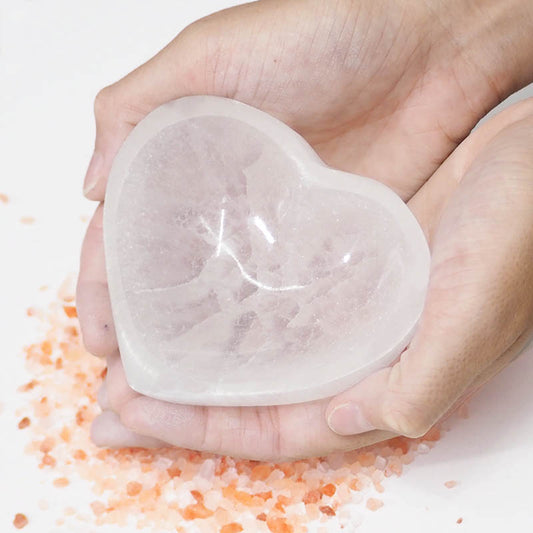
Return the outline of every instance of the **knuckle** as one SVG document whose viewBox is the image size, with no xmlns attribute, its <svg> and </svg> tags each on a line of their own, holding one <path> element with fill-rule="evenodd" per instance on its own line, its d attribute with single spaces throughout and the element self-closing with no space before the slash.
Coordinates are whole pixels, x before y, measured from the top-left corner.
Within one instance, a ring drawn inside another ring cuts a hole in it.
<svg viewBox="0 0 533 533">
<path fill-rule="evenodd" d="M 408 399 L 400 400 L 396 398 L 389 404 L 384 407 L 383 419 L 386 425 L 399 434 L 412 438 L 417 438 L 423 436 L 432 426 L 434 422 L 422 402 Z"/>
<path fill-rule="evenodd" d="M 102 88 L 97 94 L 94 101 L 94 113 L 96 118 L 99 119 L 109 114 L 110 111 L 117 108 L 117 100 L 116 93 L 112 85 Z"/>
</svg>

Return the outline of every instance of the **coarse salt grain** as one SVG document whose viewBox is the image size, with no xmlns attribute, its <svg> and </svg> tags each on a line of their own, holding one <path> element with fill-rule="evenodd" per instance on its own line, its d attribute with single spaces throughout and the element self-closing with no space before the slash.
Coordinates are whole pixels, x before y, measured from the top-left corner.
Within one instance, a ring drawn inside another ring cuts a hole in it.
<svg viewBox="0 0 533 533">
<path fill-rule="evenodd" d="M 384 505 L 382 501 L 378 499 L 374 498 L 369 498 L 367 501 L 366 506 L 369 510 L 374 511 L 378 510 L 380 508 Z"/>
<path fill-rule="evenodd" d="M 54 480 L 53 484 L 55 487 L 62 488 L 68 486 L 70 483 L 68 479 L 64 477 L 61 477 Z"/>
<path fill-rule="evenodd" d="M 142 490 L 142 484 L 134 481 L 127 483 L 126 490 L 128 495 L 131 496 L 137 496 Z"/>
<path fill-rule="evenodd" d="M 243 528 L 241 524 L 236 522 L 234 522 L 223 525 L 221 529 L 220 528 L 220 533 L 239 533 L 243 531 Z"/>
<path fill-rule="evenodd" d="M 89 430 L 92 419 L 99 413 L 95 392 L 107 372 L 101 361 L 87 354 L 81 343 L 74 304 L 73 280 L 62 285 L 58 302 L 54 303 L 48 313 L 32 308 L 31 317 L 49 323 L 48 335 L 41 342 L 30 345 L 26 350 L 27 369 L 37 378 L 19 388 L 35 413 L 30 430 L 36 444 L 27 447 L 29 453 L 40 454 L 41 467 L 49 467 L 62 475 L 53 482 L 57 487 L 66 486 L 73 475 L 90 483 L 97 499 L 88 505 L 89 514 L 81 509 L 72 518 L 100 524 L 126 525 L 134 519 L 139 527 L 170 529 L 185 532 L 184 521 L 196 524 L 201 532 L 268 531 L 275 533 L 303 533 L 311 520 L 330 521 L 339 527 L 338 516 L 347 524 L 355 509 L 362 505 L 369 490 L 383 491 L 384 471 L 400 476 L 403 464 L 411 461 L 415 455 L 431 448 L 440 436 L 440 431 L 432 430 L 422 439 L 397 438 L 361 450 L 319 458 L 274 464 L 240 460 L 174 448 L 146 450 L 128 448 L 120 450 L 99 450 L 89 440 Z M 383 505 L 380 499 L 368 498 L 366 506 L 374 511 Z M 351 511 L 341 513 L 347 505 Z"/>
<path fill-rule="evenodd" d="M 457 486 L 458 482 L 454 480 L 449 480 L 444 483 L 445 487 L 449 489 L 453 488 Z"/>
<path fill-rule="evenodd" d="M 28 519 L 25 515 L 21 513 L 17 513 L 14 518 L 13 523 L 14 527 L 17 529 L 21 529 L 25 527 L 28 523 Z"/>
<path fill-rule="evenodd" d="M 25 417 L 21 419 L 18 424 L 18 429 L 22 430 L 23 429 L 27 428 L 30 424 L 31 422 L 29 418 L 27 417 Z"/>
</svg>

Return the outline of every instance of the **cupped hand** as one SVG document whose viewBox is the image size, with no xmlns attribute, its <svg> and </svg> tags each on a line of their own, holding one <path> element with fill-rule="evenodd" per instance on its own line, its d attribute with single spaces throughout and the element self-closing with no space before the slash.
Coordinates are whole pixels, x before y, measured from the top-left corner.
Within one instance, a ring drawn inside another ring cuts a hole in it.
<svg viewBox="0 0 533 533">
<path fill-rule="evenodd" d="M 503 96 L 484 73 L 476 78 L 460 57 L 453 66 L 465 76 L 447 77 L 447 58 L 461 56 L 457 47 L 444 39 L 443 20 L 434 28 L 431 17 L 415 4 L 410 17 L 404 17 L 407 6 L 348 2 L 268 1 L 244 6 L 216 14 L 190 26 L 152 60 L 101 93 L 96 100 L 97 135 L 94 154 L 86 179 L 86 196 L 103 201 L 106 179 L 114 156 L 127 134 L 150 110 L 171 99 L 190 94 L 214 94 L 235 98 L 270 112 L 298 130 L 330 165 L 377 178 L 394 188 L 405 200 L 410 199 L 431 174 L 436 173 L 409 202 L 432 243 L 434 260 L 428 304 L 416 337 L 397 365 L 376 374 L 336 399 L 267 408 L 208 408 L 169 404 L 138 395 L 127 386 L 116 344 L 105 275 L 100 207 L 92 220 L 83 247 L 77 302 L 84 340 L 89 351 L 108 358 L 109 372 L 99 398 L 105 412 L 94 422 L 93 439 L 106 446 L 156 446 L 162 443 L 259 459 L 275 459 L 327 454 L 332 451 L 352 449 L 401 433 L 413 436 L 422 433 L 462 394 L 509 359 L 514 332 L 523 339 L 531 313 L 531 272 L 523 269 L 532 264 L 531 245 L 517 245 L 518 232 L 498 246 L 490 237 L 492 216 L 471 219 L 479 234 L 470 235 L 467 203 L 472 201 L 478 216 L 486 209 L 500 209 L 499 204 L 491 203 L 485 182 L 474 179 L 476 165 L 489 169 L 482 149 L 501 137 L 522 135 L 504 128 L 507 118 L 477 131 L 440 169 L 436 169 L 486 110 Z M 502 260 L 499 249 L 526 257 L 520 268 L 499 272 Z M 462 91 L 467 83 L 484 87 L 475 102 L 465 101 Z M 492 324 L 491 334 L 499 341 L 485 346 L 483 325 Z M 511 309 L 520 309 L 515 320 L 501 321 Z M 512 191 L 495 189 L 494 196 L 516 194 Z M 479 206 L 477 186 L 488 200 Z M 490 264 L 501 276 L 492 279 Z M 508 160 L 513 177 L 517 165 Z M 523 205 L 527 194 L 516 193 Z M 483 246 L 496 250 L 493 258 Z M 482 317 L 479 310 L 495 313 Z M 481 337 L 470 334 L 482 328 Z M 496 210 L 498 221 L 506 217 Z"/>
</svg>

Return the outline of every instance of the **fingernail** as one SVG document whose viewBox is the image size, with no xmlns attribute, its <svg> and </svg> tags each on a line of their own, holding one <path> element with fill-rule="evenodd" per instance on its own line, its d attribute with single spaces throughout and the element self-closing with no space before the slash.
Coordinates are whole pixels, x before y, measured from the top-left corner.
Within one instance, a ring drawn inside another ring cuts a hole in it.
<svg viewBox="0 0 533 533">
<path fill-rule="evenodd" d="M 101 176 L 103 161 L 102 155 L 98 152 L 94 152 L 89 164 L 86 174 L 84 182 L 83 191 L 84 196 L 87 196 L 96 186 Z"/>
<path fill-rule="evenodd" d="M 366 418 L 357 404 L 351 403 L 346 403 L 338 406 L 331 412 L 328 418 L 328 424 L 331 430 L 340 435 L 349 435 L 363 433 L 375 429 Z"/>
</svg>

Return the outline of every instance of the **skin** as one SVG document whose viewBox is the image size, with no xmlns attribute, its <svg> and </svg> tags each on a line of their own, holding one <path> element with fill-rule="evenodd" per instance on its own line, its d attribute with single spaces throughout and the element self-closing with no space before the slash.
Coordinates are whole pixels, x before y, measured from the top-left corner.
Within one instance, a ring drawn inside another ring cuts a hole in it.
<svg viewBox="0 0 533 533">
<path fill-rule="evenodd" d="M 91 353 L 107 358 L 109 372 L 99 397 L 104 412 L 94 421 L 92 439 L 101 446 L 148 446 L 173 445 L 249 458 L 278 460 L 352 449 L 399 434 L 420 437 L 451 408 L 486 382 L 518 354 L 533 329 L 533 209 L 533 101 L 525 101 L 502 113 L 469 135 L 471 128 L 490 109 L 510 93 L 533 80 L 527 52 L 533 45 L 528 27 L 533 23 L 533 5 L 521 0 L 513 0 L 503 8 L 496 1 L 418 2 L 369 1 L 265 0 L 217 13 L 188 27 L 151 60 L 97 95 L 95 108 L 97 130 L 95 151 L 86 176 L 85 195 L 92 200 L 103 201 L 110 164 L 126 135 L 150 110 L 169 100 L 191 94 L 212 94 L 238 99 L 273 114 L 301 133 L 330 166 L 379 179 L 391 187 L 408 203 L 426 233 L 432 252 L 431 278 L 425 309 L 415 337 L 395 365 L 376 373 L 335 398 L 289 406 L 229 408 L 176 405 L 143 397 L 128 387 L 121 364 L 109 304 L 102 241 L 102 207 L 98 207 L 83 243 L 77 302 L 84 342 Z M 345 411 L 335 409 L 343 405 L 356 406 Z"/>
</svg>

